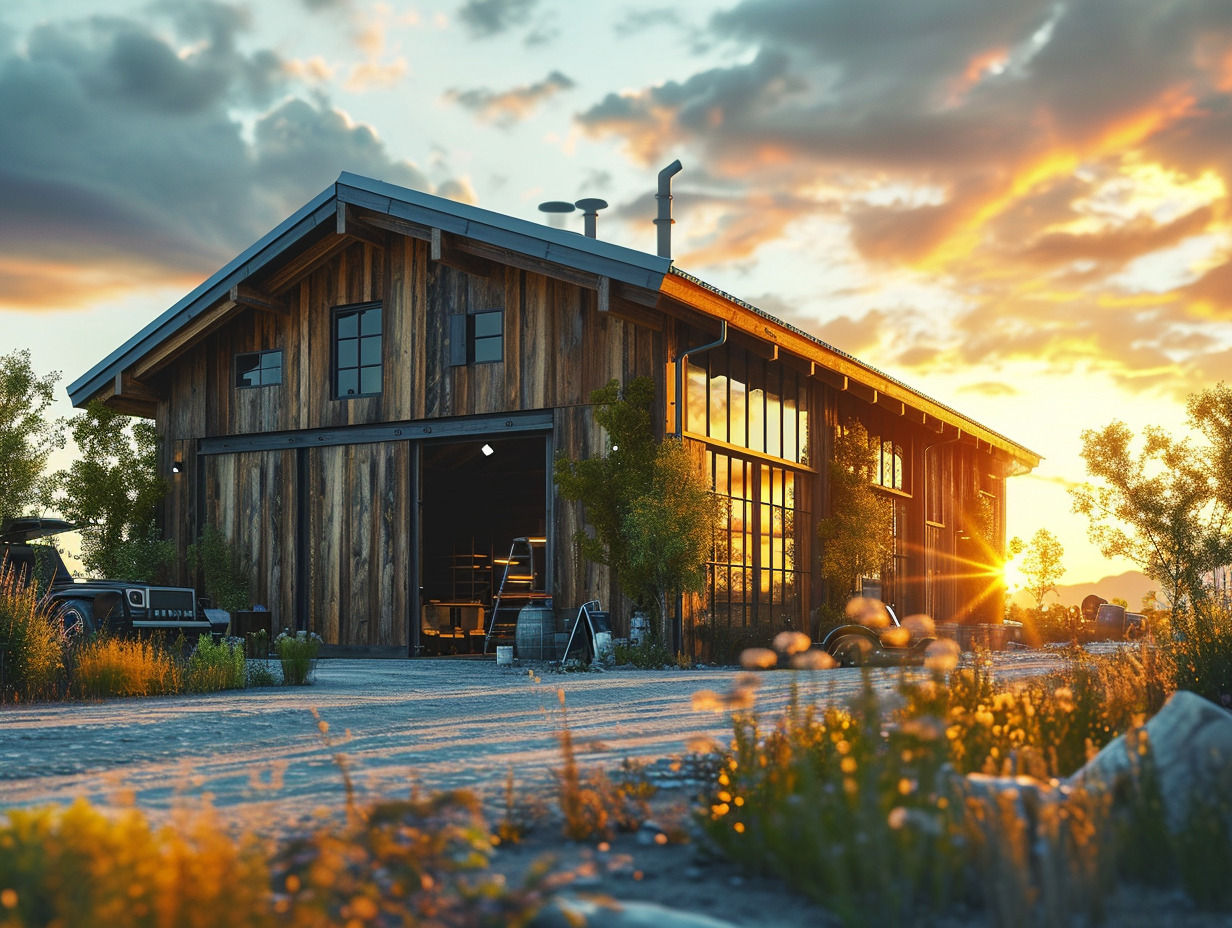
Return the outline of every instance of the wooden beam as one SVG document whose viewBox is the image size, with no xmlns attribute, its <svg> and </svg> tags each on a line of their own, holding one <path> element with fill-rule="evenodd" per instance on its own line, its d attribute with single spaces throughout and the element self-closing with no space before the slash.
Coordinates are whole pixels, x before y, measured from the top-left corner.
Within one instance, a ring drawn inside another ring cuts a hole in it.
<svg viewBox="0 0 1232 928">
<path fill-rule="evenodd" d="M 435 261 L 441 261 L 443 252 L 443 234 L 441 229 L 437 228 L 431 228 L 430 251 L 430 260 Z"/>
<path fill-rule="evenodd" d="M 113 389 L 113 396 L 122 397 L 140 402 L 157 402 L 164 398 L 162 394 L 134 378 L 132 374 L 126 371 L 120 371 L 115 374 Z"/>
<path fill-rule="evenodd" d="M 176 332 L 166 341 L 140 361 L 133 368 L 133 374 L 139 380 L 150 376 L 165 367 L 197 341 L 228 321 L 242 309 L 239 305 L 228 299 L 200 314 Z"/>
<path fill-rule="evenodd" d="M 835 372 L 816 362 L 810 362 L 810 376 L 828 384 L 838 390 L 844 392 L 848 390 L 850 384 L 849 379 L 846 375 Z"/>
<path fill-rule="evenodd" d="M 608 277 L 600 277 L 597 290 L 598 298 L 598 311 L 605 313 L 609 311 L 611 307 L 611 279 Z"/>
<path fill-rule="evenodd" d="M 290 316 L 290 304 L 285 300 L 277 298 L 246 283 L 242 282 L 232 286 L 230 290 L 230 300 L 239 306 L 250 309 L 286 317 Z"/>
<path fill-rule="evenodd" d="M 484 257 L 478 256 L 463 248 L 457 238 L 435 228 L 431 230 L 430 247 L 430 259 L 468 274 L 484 278 L 491 278 L 497 273 L 498 265 Z"/>
<path fill-rule="evenodd" d="M 662 331 L 664 327 L 664 321 L 662 316 L 634 303 L 629 302 L 617 297 L 613 297 L 608 311 L 611 316 L 654 331 Z"/>
<path fill-rule="evenodd" d="M 354 208 L 339 200 L 336 205 L 336 230 L 339 235 L 346 235 L 354 239 L 382 249 L 386 247 L 387 243 L 385 233 L 368 225 L 357 217 Z"/>
<path fill-rule="evenodd" d="M 339 252 L 354 242 L 348 236 L 328 235 L 293 258 L 279 270 L 266 279 L 265 286 L 267 292 L 277 295 L 282 293 L 329 260 Z"/>
</svg>

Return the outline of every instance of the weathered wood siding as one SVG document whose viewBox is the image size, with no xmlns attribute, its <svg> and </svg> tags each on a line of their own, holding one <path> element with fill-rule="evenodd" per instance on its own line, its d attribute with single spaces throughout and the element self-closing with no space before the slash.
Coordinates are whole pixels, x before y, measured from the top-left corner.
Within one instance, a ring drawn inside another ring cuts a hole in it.
<svg viewBox="0 0 1232 928">
<path fill-rule="evenodd" d="M 410 594 L 411 562 L 411 499 L 409 475 L 411 446 L 407 441 L 309 449 L 308 536 L 308 626 L 331 644 L 405 646 L 414 603 Z"/>
<path fill-rule="evenodd" d="M 296 453 L 292 451 L 271 451 L 206 457 L 197 469 L 204 481 L 204 520 L 218 528 L 231 542 L 239 561 L 250 568 L 252 603 L 264 604 L 274 612 L 276 627 L 293 627 L 296 574 L 296 540 L 295 527 L 297 488 Z M 173 504 L 179 505 L 178 494 L 172 494 Z"/>
<path fill-rule="evenodd" d="M 158 422 L 168 454 L 180 455 L 186 470 L 173 481 L 165 512 L 167 531 L 182 552 L 206 523 L 219 525 L 251 564 L 254 595 L 279 613 L 278 621 L 289 625 L 299 613 L 330 643 L 402 646 L 407 643 L 407 622 L 419 605 L 412 595 L 411 441 L 306 449 L 306 514 L 297 512 L 295 451 L 196 456 L 197 439 L 544 409 L 555 410 L 555 452 L 577 458 L 601 447 L 589 405 L 590 393 L 610 380 L 653 375 L 662 393 L 665 360 L 662 334 L 598 311 L 595 292 L 535 272 L 495 265 L 492 275 L 475 275 L 429 260 L 428 243 L 390 234 L 385 247 L 353 242 L 282 293 L 290 306 L 287 315 L 244 310 L 204 337 L 156 375 L 167 399 L 160 404 Z M 331 397 L 333 307 L 382 300 L 382 393 L 378 396 L 338 400 Z M 577 563 L 570 540 L 578 524 L 577 508 L 558 502 L 554 507 L 556 601 L 564 606 L 595 595 L 607 605 L 613 596 L 606 568 Z M 504 311 L 503 362 L 450 366 L 450 316 L 496 309 Z M 235 388 L 233 367 L 236 354 L 275 349 L 283 351 L 283 384 L 259 388 Z M 305 564 L 295 565 L 297 532 L 306 532 Z M 270 535 L 272 525 L 282 526 L 279 540 Z"/>
</svg>

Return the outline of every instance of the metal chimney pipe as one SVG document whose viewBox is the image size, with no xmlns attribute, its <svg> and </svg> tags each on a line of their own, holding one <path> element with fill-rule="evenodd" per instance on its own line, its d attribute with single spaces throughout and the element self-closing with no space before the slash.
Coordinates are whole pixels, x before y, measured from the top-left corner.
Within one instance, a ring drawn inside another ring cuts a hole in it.
<svg viewBox="0 0 1232 928">
<path fill-rule="evenodd" d="M 671 206 L 672 195 L 671 190 L 671 178 L 683 169 L 681 162 L 676 160 L 658 172 L 658 190 L 656 196 L 658 203 L 658 213 L 654 223 L 657 227 L 657 255 L 671 259 L 671 227 L 674 223 Z"/>
<path fill-rule="evenodd" d="M 583 211 L 585 236 L 592 238 L 597 238 L 597 211 L 608 207 L 607 201 L 599 198 L 585 198 L 576 201 L 574 205 L 579 209 Z"/>
</svg>

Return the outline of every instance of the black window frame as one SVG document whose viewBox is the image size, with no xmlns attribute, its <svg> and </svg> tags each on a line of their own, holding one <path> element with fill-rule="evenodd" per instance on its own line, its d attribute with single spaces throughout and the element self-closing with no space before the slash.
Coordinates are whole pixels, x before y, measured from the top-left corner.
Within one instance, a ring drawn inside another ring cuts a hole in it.
<svg viewBox="0 0 1232 928">
<path fill-rule="evenodd" d="M 467 364 L 477 364 L 500 363 L 504 361 L 504 337 L 505 333 L 503 308 L 470 312 L 467 317 Z M 499 323 L 499 332 L 494 335 L 479 335 L 477 331 L 477 324 L 480 317 L 490 317 L 497 316 Z M 499 357 L 480 360 L 477 356 L 477 348 L 481 342 L 486 343 L 495 343 L 499 349 Z"/>
<path fill-rule="evenodd" d="M 240 352 L 235 354 L 233 360 L 233 386 L 237 389 L 255 389 L 282 384 L 283 358 L 282 360 L 283 349 L 278 348 L 247 352 Z M 240 368 L 241 360 L 247 358 L 259 358 L 257 366 L 241 372 Z M 255 371 L 260 375 L 260 383 L 247 383 L 241 382 L 241 378 Z M 276 369 L 278 373 L 278 380 L 266 380 L 267 373 Z M 278 360 L 277 365 L 270 365 L 265 363 L 267 359 L 276 355 Z"/>
<path fill-rule="evenodd" d="M 384 382 L 384 323 L 383 302 L 378 300 L 332 307 L 330 336 L 331 352 L 331 397 L 336 400 L 349 400 L 382 395 Z M 362 364 L 365 339 L 379 339 L 379 362 L 375 364 Z M 379 388 L 374 391 L 359 392 L 358 388 L 362 385 L 364 369 L 377 369 L 379 376 Z M 340 365 L 341 341 L 356 341 L 355 350 L 355 364 Z M 356 393 L 342 393 L 340 389 L 340 377 L 343 371 L 356 371 Z M 364 314 L 377 309 L 380 313 L 380 325 L 375 333 L 363 331 Z M 339 328 L 341 321 L 353 316 L 357 317 L 356 336 L 339 337 Z"/>
</svg>

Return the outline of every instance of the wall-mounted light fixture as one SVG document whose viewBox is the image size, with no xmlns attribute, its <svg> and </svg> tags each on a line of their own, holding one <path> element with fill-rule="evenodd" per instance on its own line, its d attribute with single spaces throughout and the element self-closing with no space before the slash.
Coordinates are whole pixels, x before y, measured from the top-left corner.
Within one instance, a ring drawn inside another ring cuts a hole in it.
<svg viewBox="0 0 1232 928">
<path fill-rule="evenodd" d="M 481 448 L 482 453 L 486 456 L 490 456 L 494 454 L 494 450 L 490 444 L 485 443 Z"/>
<path fill-rule="evenodd" d="M 172 474 L 180 474 L 183 470 L 183 460 L 177 457 L 173 462 L 171 468 Z"/>
</svg>

